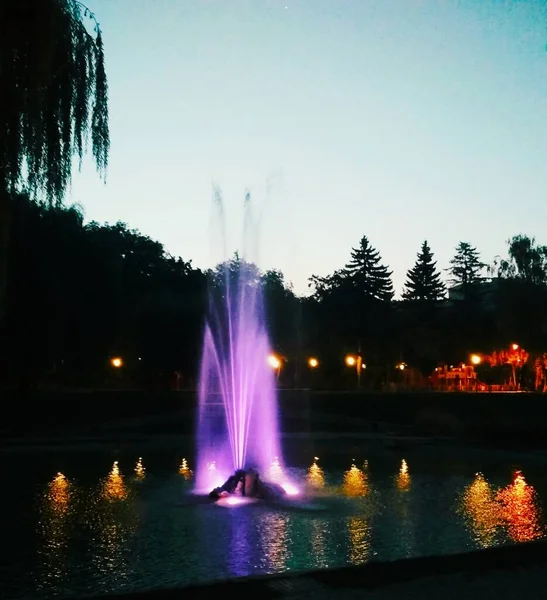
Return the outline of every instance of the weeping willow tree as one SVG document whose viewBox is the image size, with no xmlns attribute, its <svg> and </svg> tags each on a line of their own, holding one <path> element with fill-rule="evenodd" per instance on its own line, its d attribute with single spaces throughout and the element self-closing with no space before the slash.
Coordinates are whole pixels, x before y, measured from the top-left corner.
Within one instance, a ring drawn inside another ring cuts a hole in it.
<svg viewBox="0 0 547 600">
<path fill-rule="evenodd" d="M 91 149 L 99 174 L 105 178 L 110 144 L 108 122 L 108 92 L 101 30 L 95 17 L 86 6 L 76 0 L 0 0 L 0 324 L 5 321 L 7 304 L 7 268 L 12 194 L 21 190 L 52 205 L 60 204 L 70 183 L 75 156 L 80 165 L 91 141 Z"/>
</svg>

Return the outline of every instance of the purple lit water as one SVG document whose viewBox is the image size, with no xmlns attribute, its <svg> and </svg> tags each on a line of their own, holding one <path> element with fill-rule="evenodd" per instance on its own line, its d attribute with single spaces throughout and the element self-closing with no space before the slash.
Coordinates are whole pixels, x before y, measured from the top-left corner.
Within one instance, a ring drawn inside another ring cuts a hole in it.
<svg viewBox="0 0 547 600">
<path fill-rule="evenodd" d="M 220 485 L 237 469 L 255 467 L 263 476 L 271 470 L 272 464 L 281 468 L 281 455 L 277 408 L 275 373 L 268 362 L 271 350 L 266 324 L 260 273 L 254 264 L 236 258 L 226 262 L 210 291 L 210 310 L 204 333 L 199 389 L 199 404 L 197 430 L 197 442 L 196 489 L 206 491 Z M 247 218 L 249 209 L 249 195 L 246 199 Z"/>
</svg>

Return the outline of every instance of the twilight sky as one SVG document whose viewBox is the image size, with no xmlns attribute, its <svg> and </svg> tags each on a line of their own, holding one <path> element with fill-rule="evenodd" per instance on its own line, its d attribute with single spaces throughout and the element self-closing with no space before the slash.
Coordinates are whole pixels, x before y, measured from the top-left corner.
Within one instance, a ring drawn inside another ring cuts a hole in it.
<svg viewBox="0 0 547 600">
<path fill-rule="evenodd" d="M 298 293 L 307 293 L 307 278 L 312 274 L 326 274 L 344 265 L 361 236 L 366 234 L 393 271 L 397 294 L 424 238 L 428 240 L 442 269 L 446 267 L 460 239 L 478 246 L 486 262 L 506 249 L 505 239 L 522 231 L 547 244 L 547 2 L 535 0 L 85 0 L 100 21 L 104 35 L 109 83 L 112 145 L 107 185 L 102 184 L 88 160 L 75 178 L 67 202 L 83 204 L 87 220 L 122 221 L 163 243 L 168 251 L 205 268 L 221 259 L 212 224 L 212 185 L 215 181 L 224 192 L 229 254 L 240 245 L 244 191 L 249 188 L 261 212 L 260 267 L 281 269 Z"/>
</svg>

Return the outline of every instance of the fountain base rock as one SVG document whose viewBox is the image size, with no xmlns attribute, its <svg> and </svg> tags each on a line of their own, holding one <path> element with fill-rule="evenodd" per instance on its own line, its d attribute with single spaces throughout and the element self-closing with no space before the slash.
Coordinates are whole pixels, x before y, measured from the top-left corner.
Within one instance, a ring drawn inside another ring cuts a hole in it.
<svg viewBox="0 0 547 600">
<path fill-rule="evenodd" d="M 281 485 L 270 482 L 265 482 L 261 480 L 257 471 L 253 469 L 249 469 L 245 470 L 241 469 L 236 471 L 223 485 L 212 490 L 208 496 L 212 499 L 217 499 L 232 495 L 269 500 L 274 500 L 282 498 L 287 495 L 285 491 Z"/>
</svg>

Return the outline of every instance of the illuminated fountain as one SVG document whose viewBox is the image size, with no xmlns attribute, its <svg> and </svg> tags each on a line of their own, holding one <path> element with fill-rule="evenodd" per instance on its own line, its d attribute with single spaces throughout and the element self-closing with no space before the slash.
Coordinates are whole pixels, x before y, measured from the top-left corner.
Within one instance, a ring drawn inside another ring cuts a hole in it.
<svg viewBox="0 0 547 600">
<path fill-rule="evenodd" d="M 276 377 L 281 367 L 281 360 L 272 354 L 265 322 L 261 276 L 256 266 L 237 257 L 220 268 L 221 276 L 210 289 L 210 305 L 209 318 L 205 327 L 199 387 L 199 407 L 198 411 L 196 489 L 202 491 L 224 488 L 219 493 L 231 493 L 252 488 L 254 493 L 265 486 L 258 474 L 267 474 L 275 460 L 282 472 L 276 396 Z M 250 210 L 250 197 L 247 193 L 245 201 L 245 230 L 248 235 L 253 231 Z M 270 490 L 281 490 L 287 482 L 279 481 Z M 217 191 L 216 200 L 222 214 L 222 201 Z"/>
</svg>

